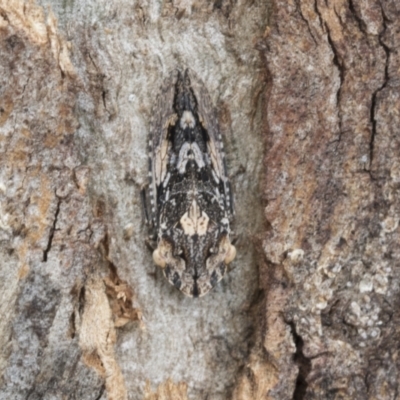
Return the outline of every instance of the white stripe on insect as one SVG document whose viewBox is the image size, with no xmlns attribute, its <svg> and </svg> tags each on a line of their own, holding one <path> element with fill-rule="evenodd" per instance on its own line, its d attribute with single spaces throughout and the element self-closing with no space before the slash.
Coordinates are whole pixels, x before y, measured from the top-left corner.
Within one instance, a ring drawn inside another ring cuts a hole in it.
<svg viewBox="0 0 400 400">
<path fill-rule="evenodd" d="M 168 172 L 163 182 L 163 187 L 166 188 L 166 186 L 167 186 L 171 176 L 170 172 Z"/>
<path fill-rule="evenodd" d="M 202 153 L 197 143 L 194 142 L 192 143 L 185 142 L 182 146 L 180 150 L 178 159 L 177 166 L 179 173 L 183 174 L 186 169 L 186 165 L 189 160 L 195 160 L 200 170 L 202 168 L 206 165 L 205 164 Z"/>
<path fill-rule="evenodd" d="M 187 128 L 185 127 L 194 128 L 195 124 L 196 123 L 193 115 L 191 111 L 184 111 L 180 120 L 180 125 L 182 129 L 183 129 Z"/>
</svg>

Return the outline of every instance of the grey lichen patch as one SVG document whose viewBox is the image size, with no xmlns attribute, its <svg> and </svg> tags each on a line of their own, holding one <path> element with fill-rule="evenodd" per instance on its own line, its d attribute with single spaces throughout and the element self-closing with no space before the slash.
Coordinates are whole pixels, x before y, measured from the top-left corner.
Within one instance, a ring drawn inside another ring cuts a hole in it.
<svg viewBox="0 0 400 400">
<path fill-rule="evenodd" d="M 268 5 L 258 2 L 207 2 L 137 3 L 127 2 L 72 3 L 67 7 L 53 0 L 53 14 L 34 4 L 10 3 L 9 19 L 1 15 L 2 52 L 9 62 L 1 63 L 4 94 L 1 99 L 0 123 L 4 137 L 0 143 L 5 167 L 2 171 L 0 193 L 2 202 L 1 229 L 10 253 L 7 262 L 11 278 L 4 280 L 7 309 L 13 310 L 3 321 L 1 340 L 4 345 L 4 375 L 20 382 L 19 386 L 8 383 L 10 398 L 26 397 L 34 386 L 38 397 L 61 395 L 89 399 L 101 396 L 143 398 L 145 381 L 171 398 L 175 392 L 164 382 L 173 382 L 182 397 L 224 399 L 231 395 L 238 373 L 245 364 L 254 340 L 253 304 L 258 300 L 258 272 L 253 242 L 255 234 L 262 229 L 263 218 L 259 189 L 262 157 L 263 67 L 254 43 L 264 30 Z M 208 298 L 196 302 L 180 297 L 153 268 L 151 256 L 143 242 L 148 231 L 143 225 L 139 191 L 147 176 L 147 137 L 154 96 L 166 76 L 176 67 L 190 67 L 198 74 L 209 92 L 218 111 L 236 205 L 237 222 L 234 229 L 239 237 L 237 259 L 227 277 Z M 41 338 L 23 368 L 11 362 L 22 355 L 24 334 L 13 316 L 30 307 L 29 288 L 34 292 L 36 286 L 49 296 L 48 307 L 40 301 L 41 312 L 47 315 L 39 325 Z M 134 311 L 140 307 L 146 331 L 137 324 L 125 323 L 139 317 Z M 103 282 L 107 272 L 105 261 L 112 263 L 118 273 Z M 107 232 L 109 239 L 107 257 L 100 250 Z M 39 276 L 49 283 L 45 290 L 39 282 Z M 13 341 L 9 343 L 9 332 L 14 332 Z"/>
<path fill-rule="evenodd" d="M 35 274 L 31 273 L 28 277 L 21 293 L 19 293 L 16 309 L 18 317 L 13 324 L 12 335 L 15 339 L 13 344 L 14 349 L 11 353 L 7 363 L 7 367 L 4 372 L 3 377 L 3 393 L 11 398 L 16 398 L 22 395 L 26 389 L 32 387 L 35 381 L 36 375 L 40 373 L 44 358 L 42 355 L 42 348 L 47 346 L 48 340 L 48 333 L 56 313 L 59 302 L 59 291 L 53 288 L 48 278 L 38 273 Z M 31 366 L 23 371 L 19 370 L 18 366 L 27 361 Z"/>
<path fill-rule="evenodd" d="M 228 2 L 202 4 L 185 2 L 161 3 L 153 1 L 149 3 L 96 3 L 96 10 L 86 5 L 73 5 L 69 15 L 60 22 L 69 32 L 67 39 L 72 43 L 74 65 L 86 89 L 79 96 L 78 114 L 81 123 L 78 135 L 81 156 L 91 167 L 89 190 L 92 199 L 103 198 L 105 220 L 110 241 L 108 257 L 118 271 L 118 277 L 135 290 L 135 307 L 140 308 L 146 330 L 139 329 L 137 324 L 126 324 L 117 334 L 116 353 L 131 399 L 142 398 L 144 382 L 150 381 L 152 389 L 169 380 L 187 383 L 189 399 L 202 399 L 208 395 L 215 399 L 224 399 L 230 396 L 238 373 L 245 363 L 253 342 L 254 318 L 250 311 L 258 294 L 258 273 L 253 237 L 262 230 L 263 220 L 259 182 L 262 169 L 263 147 L 262 124 L 264 101 L 262 93 L 263 65 L 254 44 L 263 33 L 267 19 L 267 4 L 254 2 L 236 4 Z M 237 260 L 232 263 L 232 269 L 214 292 L 197 302 L 184 298 L 165 282 L 160 272 L 153 265 L 151 254 L 145 243 L 148 231 L 144 224 L 140 195 L 141 186 L 148 180 L 147 140 L 155 97 L 165 79 L 174 68 L 191 68 L 204 83 L 216 107 L 236 204 L 236 222 L 232 229 L 238 237 Z"/>
</svg>

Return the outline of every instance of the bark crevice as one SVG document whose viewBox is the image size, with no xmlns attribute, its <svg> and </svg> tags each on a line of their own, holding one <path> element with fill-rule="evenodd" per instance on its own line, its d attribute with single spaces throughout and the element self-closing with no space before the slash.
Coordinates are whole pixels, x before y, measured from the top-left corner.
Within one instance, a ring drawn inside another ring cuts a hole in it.
<svg viewBox="0 0 400 400">
<path fill-rule="evenodd" d="M 376 115 L 378 104 L 378 97 L 381 92 L 385 89 L 390 79 L 389 75 L 390 49 L 384 42 L 383 37 L 386 31 L 387 27 L 387 21 L 382 9 L 383 23 L 384 29 L 379 35 L 379 44 L 384 49 L 385 54 L 384 79 L 382 85 L 372 93 L 370 113 L 371 133 L 369 145 L 369 166 L 367 170 L 371 175 L 372 171 L 372 165 L 374 158 L 374 152 L 375 142 L 377 131 L 377 122 Z"/>
<path fill-rule="evenodd" d="M 307 386 L 308 388 L 307 378 L 312 369 L 311 364 L 311 359 L 305 356 L 303 351 L 304 343 L 302 338 L 296 331 L 296 327 L 294 322 L 290 322 L 289 324 L 296 347 L 296 351 L 293 357 L 293 362 L 298 368 L 298 373 L 295 385 L 293 396 L 293 400 L 302 400 L 306 398 Z"/>
<path fill-rule="evenodd" d="M 42 262 L 47 262 L 48 257 L 48 253 L 49 253 L 51 249 L 54 236 L 56 230 L 56 226 L 58 218 L 60 211 L 61 199 L 58 199 L 56 209 L 54 216 L 52 225 L 50 229 L 48 241 L 47 245 L 44 251 L 43 252 L 43 257 Z"/>
<path fill-rule="evenodd" d="M 355 20 L 359 28 L 360 32 L 364 34 L 365 35 L 367 35 L 366 26 L 365 22 L 362 19 L 359 15 L 355 7 L 354 1 L 352 0 L 348 0 L 349 2 L 349 9 Z"/>
<path fill-rule="evenodd" d="M 106 388 L 105 385 L 101 385 L 103 386 L 101 387 L 98 395 L 95 400 L 100 400 L 104 393 Z"/>
<path fill-rule="evenodd" d="M 317 46 L 318 43 L 311 29 L 311 28 L 310 24 L 308 20 L 304 15 L 301 8 L 301 0 L 296 0 L 295 3 L 297 11 L 301 19 L 303 20 L 307 27 L 307 29 L 313 41 L 315 46 Z"/>
<path fill-rule="evenodd" d="M 341 100 L 341 92 L 345 77 L 345 68 L 338 51 L 332 39 L 330 29 L 327 23 L 325 21 L 325 25 L 327 34 L 327 40 L 332 51 L 333 55 L 333 63 L 336 67 L 338 71 L 339 77 L 339 86 L 336 93 L 336 104 L 338 120 L 339 128 L 339 136 L 337 140 L 339 142 L 341 141 L 342 133 L 343 133 L 342 124 Z"/>
</svg>

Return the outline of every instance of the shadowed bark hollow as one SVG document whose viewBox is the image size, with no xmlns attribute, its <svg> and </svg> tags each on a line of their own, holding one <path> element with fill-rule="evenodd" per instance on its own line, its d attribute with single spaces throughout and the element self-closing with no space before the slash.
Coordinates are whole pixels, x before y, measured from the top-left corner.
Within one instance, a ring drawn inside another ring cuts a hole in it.
<svg viewBox="0 0 400 400">
<path fill-rule="evenodd" d="M 396 1 L 365 0 L 227 1 L 84 1 L 80 2 L 0 0 L 0 399 L 164 399 L 252 400 L 257 399 L 395 399 L 398 395 L 399 288 L 400 148 L 400 102 L 399 81 L 400 7 Z M 203 81 L 215 105 L 224 142 L 236 206 L 237 259 L 227 277 L 203 299 L 188 299 L 170 285 L 154 265 L 145 243 L 148 231 L 144 225 L 139 192 L 147 179 L 147 135 L 156 97 L 164 80 L 174 68 L 191 68 Z"/>
</svg>

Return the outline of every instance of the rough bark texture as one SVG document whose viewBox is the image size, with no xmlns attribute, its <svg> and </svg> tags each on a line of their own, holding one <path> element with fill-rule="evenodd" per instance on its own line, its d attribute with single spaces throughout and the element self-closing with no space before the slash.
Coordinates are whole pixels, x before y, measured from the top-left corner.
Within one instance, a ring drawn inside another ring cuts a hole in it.
<svg viewBox="0 0 400 400">
<path fill-rule="evenodd" d="M 45 2 L 0 0 L 0 399 L 202 399 L 395 399 L 398 395 L 399 290 L 400 144 L 396 129 L 400 124 L 400 59 L 400 7 L 396 1 L 360 0 L 274 0 L 268 29 L 268 2 L 122 1 Z M 146 143 L 152 107 L 163 79 L 176 67 L 190 67 L 202 78 L 217 108 L 236 200 L 237 261 L 226 279 L 210 294 L 199 300 L 188 299 L 169 285 L 154 266 L 144 241 L 146 235 L 139 194 L 147 176 Z"/>
<path fill-rule="evenodd" d="M 263 345 L 277 367 L 277 381 L 268 393 L 272 399 L 393 399 L 398 397 L 399 285 L 399 182 L 399 137 L 398 133 L 400 101 L 399 82 L 400 6 L 397 1 L 350 0 L 346 1 L 275 1 L 273 21 L 265 49 L 265 58 L 270 74 L 270 86 L 267 115 L 268 130 L 267 139 L 265 191 L 268 203 L 265 212 L 270 228 L 263 244 L 269 267 L 261 272 L 269 287 L 266 311 L 268 325 Z M 268 269 L 274 269 L 273 279 Z"/>
<path fill-rule="evenodd" d="M 31 399 L 144 399 L 225 399 L 231 397 L 238 377 L 247 361 L 254 339 L 256 307 L 260 300 L 257 257 L 253 244 L 263 225 L 260 190 L 263 150 L 262 112 L 265 87 L 265 68 L 255 44 L 261 38 L 267 23 L 267 4 L 247 2 L 121 1 L 51 2 L 50 8 L 45 4 L 5 0 L 0 2 L 1 154 L 0 158 L 1 242 L 1 300 L 2 317 L 0 321 L 1 375 L 0 399 Z M 238 245 L 238 258 L 227 278 L 209 296 L 196 300 L 186 298 L 171 286 L 154 266 L 145 242 L 148 231 L 144 225 L 140 199 L 140 190 L 148 175 L 147 137 L 153 105 L 164 79 L 177 67 L 190 67 L 204 82 L 217 108 L 236 198 Z"/>
</svg>

